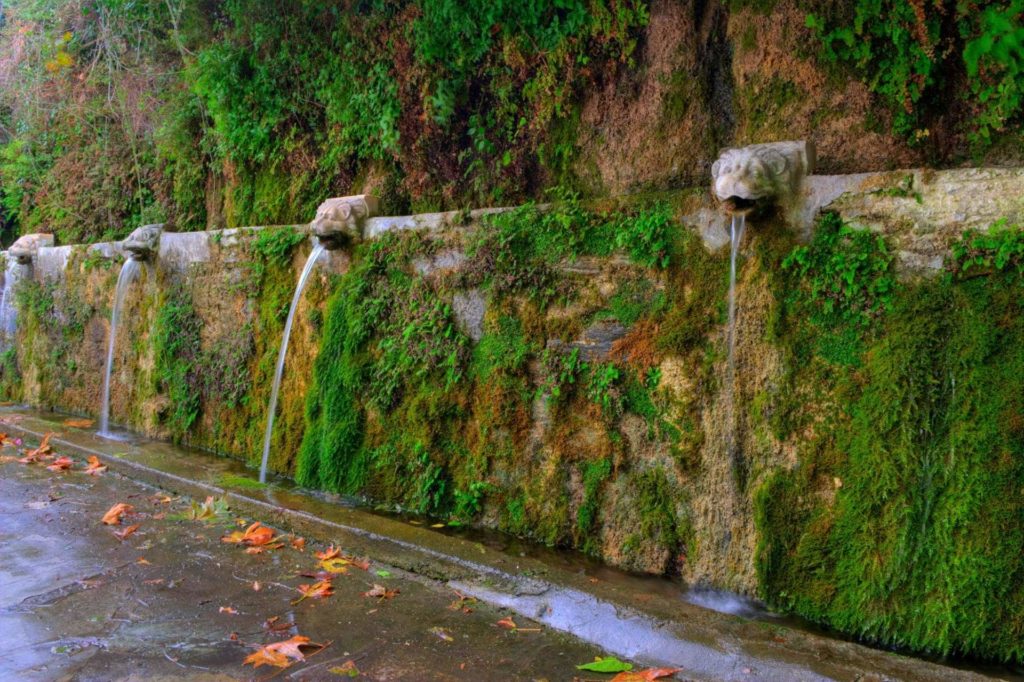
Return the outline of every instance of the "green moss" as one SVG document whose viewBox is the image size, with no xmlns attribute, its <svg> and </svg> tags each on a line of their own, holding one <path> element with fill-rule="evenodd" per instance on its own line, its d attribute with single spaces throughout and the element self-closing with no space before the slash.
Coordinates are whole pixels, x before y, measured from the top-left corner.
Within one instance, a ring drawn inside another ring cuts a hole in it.
<svg viewBox="0 0 1024 682">
<path fill-rule="evenodd" d="M 601 501 L 601 489 L 612 473 L 612 462 L 608 457 L 596 461 L 588 462 L 584 465 L 582 473 L 583 489 L 583 499 L 576 513 L 576 524 L 575 531 L 577 540 L 585 551 L 596 552 L 599 548 L 594 541 L 591 531 L 599 513 Z"/>
<path fill-rule="evenodd" d="M 178 283 L 167 289 L 156 314 L 153 332 L 153 344 L 155 363 L 155 372 L 160 389 L 169 399 L 170 411 L 165 417 L 167 426 L 176 440 L 184 439 L 198 416 L 201 408 L 201 338 L 202 322 L 193 308 L 190 292 Z"/>
<path fill-rule="evenodd" d="M 958 281 L 948 276 L 887 290 L 888 304 L 867 322 L 855 363 L 834 363 L 815 338 L 823 333 L 811 317 L 789 323 L 805 330 L 787 338 L 805 345 L 806 361 L 796 373 L 792 389 L 805 397 L 808 384 L 825 385 L 812 410 L 815 436 L 800 442 L 799 464 L 793 471 L 772 473 L 755 497 L 755 519 L 760 535 L 756 561 L 764 597 L 776 606 L 873 641 L 945 654 L 955 653 L 1016 662 L 1023 660 L 1024 560 L 1018 550 L 1024 538 L 1024 504 L 1018 494 L 1024 481 L 1024 402 L 1017 389 L 1024 374 L 1024 325 L 1021 321 L 1022 281 L 1008 258 L 1006 268 L 989 276 Z M 833 310 L 827 312 L 862 329 L 862 310 Z M 835 292 L 810 286 L 811 299 L 824 307 Z M 856 243 L 838 247 L 848 257 L 858 252 Z M 969 258 L 989 257 L 981 246 Z M 789 312 L 805 310 L 798 302 Z M 998 253 L 999 238 L 990 253 Z"/>
<path fill-rule="evenodd" d="M 228 488 L 257 489 L 262 489 L 266 488 L 266 484 L 262 483 L 255 479 L 244 476 L 232 475 L 222 475 L 218 481 L 220 486 Z"/>
<path fill-rule="evenodd" d="M 629 535 L 624 543 L 622 550 L 627 553 L 643 545 L 667 549 L 673 558 L 689 539 L 690 533 L 687 520 L 678 518 L 675 509 L 678 493 L 669 482 L 664 470 L 656 468 L 640 472 L 631 478 L 632 502 L 639 516 L 639 524 L 635 531 Z"/>
</svg>

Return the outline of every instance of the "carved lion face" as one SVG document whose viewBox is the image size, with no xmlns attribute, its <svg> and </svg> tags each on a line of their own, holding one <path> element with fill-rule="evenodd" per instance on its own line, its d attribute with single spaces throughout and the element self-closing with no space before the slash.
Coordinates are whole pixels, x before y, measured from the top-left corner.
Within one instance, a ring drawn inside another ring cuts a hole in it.
<svg viewBox="0 0 1024 682">
<path fill-rule="evenodd" d="M 343 197 L 329 199 L 321 204 L 318 209 L 312 225 L 312 232 L 324 243 L 335 245 L 346 240 L 358 240 L 361 235 L 359 222 L 367 213 L 365 207 L 360 201 L 353 198 Z"/>
<path fill-rule="evenodd" d="M 163 226 L 160 224 L 142 226 L 133 231 L 123 243 L 123 248 L 129 252 L 134 259 L 138 260 L 145 260 L 150 254 L 158 249 Z"/>
<path fill-rule="evenodd" d="M 744 149 L 729 149 L 711 166 L 715 193 L 721 199 L 738 198 L 746 200 L 758 200 L 776 195 L 780 187 L 784 186 L 789 164 L 785 156 L 773 149 Z"/>
</svg>

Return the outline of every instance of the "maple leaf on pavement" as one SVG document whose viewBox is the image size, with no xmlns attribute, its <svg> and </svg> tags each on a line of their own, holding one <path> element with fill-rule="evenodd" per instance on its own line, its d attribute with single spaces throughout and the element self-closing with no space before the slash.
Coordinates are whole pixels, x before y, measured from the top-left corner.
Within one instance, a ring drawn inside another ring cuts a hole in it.
<svg viewBox="0 0 1024 682">
<path fill-rule="evenodd" d="M 108 525 L 120 525 L 122 515 L 131 512 L 135 509 L 131 505 L 123 503 L 118 503 L 109 509 L 102 519 L 103 524 Z"/>
<path fill-rule="evenodd" d="M 323 649 L 324 645 L 311 642 L 308 637 L 298 635 L 287 640 L 263 646 L 245 659 L 244 664 L 253 664 L 255 668 L 264 665 L 270 665 L 282 668 L 288 667 L 291 663 L 289 659 L 296 661 L 304 661 L 305 657 L 301 650 L 303 647 Z"/>
<path fill-rule="evenodd" d="M 333 595 L 333 588 L 330 579 L 325 579 L 312 584 L 313 585 L 300 584 L 298 590 L 302 596 L 291 602 L 294 605 L 308 598 L 321 599 Z"/>
<path fill-rule="evenodd" d="M 316 552 L 315 555 L 316 558 L 322 561 L 326 561 L 340 556 L 340 550 L 331 545 L 328 549 L 321 552 Z"/>
<path fill-rule="evenodd" d="M 40 444 L 37 448 L 26 453 L 28 457 L 37 458 L 44 457 L 52 453 L 52 449 L 49 444 L 50 439 L 55 434 L 51 433 L 47 433 L 43 437 Z"/>
<path fill-rule="evenodd" d="M 107 466 L 102 464 L 97 456 L 89 456 L 87 462 L 87 467 L 84 472 L 91 475 L 98 475 L 107 470 Z"/>
<path fill-rule="evenodd" d="M 73 464 L 73 460 L 69 457 L 63 456 L 55 460 L 54 462 L 47 466 L 47 469 L 54 472 L 61 472 L 70 469 Z"/>
<path fill-rule="evenodd" d="M 223 542 L 237 544 L 245 544 L 251 547 L 256 547 L 267 545 L 274 540 L 274 532 L 272 529 L 262 526 L 260 522 L 253 522 L 244 532 L 238 531 L 234 531 L 228 535 L 221 538 Z"/>
<path fill-rule="evenodd" d="M 141 524 L 136 523 L 126 527 L 120 531 L 115 531 L 114 534 L 119 540 L 124 541 L 128 537 L 136 532 L 139 528 Z"/>
</svg>

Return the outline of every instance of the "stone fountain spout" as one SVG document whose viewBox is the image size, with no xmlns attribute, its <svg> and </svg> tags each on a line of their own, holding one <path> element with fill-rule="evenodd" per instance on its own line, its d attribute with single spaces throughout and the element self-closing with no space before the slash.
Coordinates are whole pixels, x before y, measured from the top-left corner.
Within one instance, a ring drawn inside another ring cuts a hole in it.
<svg viewBox="0 0 1024 682">
<path fill-rule="evenodd" d="M 54 235 L 38 233 L 34 234 L 24 235 L 20 237 L 12 244 L 7 253 L 10 257 L 14 258 L 17 263 L 23 265 L 28 265 L 32 263 L 38 252 L 39 248 L 44 247 L 52 247 L 54 244 Z"/>
<path fill-rule="evenodd" d="M 160 237 L 163 229 L 163 224 L 151 224 L 142 226 L 133 231 L 122 243 L 122 247 L 132 260 L 141 261 L 150 260 L 159 248 Z"/>
<path fill-rule="evenodd" d="M 330 250 L 337 249 L 347 244 L 361 241 L 364 224 L 367 219 L 377 215 L 378 201 L 376 197 L 367 194 L 344 197 L 330 198 L 321 204 L 311 225 L 312 231 L 324 248 Z"/>
<path fill-rule="evenodd" d="M 813 172 L 815 163 L 815 151 L 813 143 L 805 141 L 784 141 L 723 150 L 712 168 L 713 192 L 728 214 L 744 214 L 776 206 L 789 209 L 798 195 L 798 191 L 803 178 Z"/>
</svg>

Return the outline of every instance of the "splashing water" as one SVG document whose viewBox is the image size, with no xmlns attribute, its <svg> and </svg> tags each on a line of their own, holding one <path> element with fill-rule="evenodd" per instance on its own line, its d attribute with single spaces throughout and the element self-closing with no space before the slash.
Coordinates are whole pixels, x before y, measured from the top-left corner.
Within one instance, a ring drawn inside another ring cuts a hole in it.
<svg viewBox="0 0 1024 682">
<path fill-rule="evenodd" d="M 325 248 L 318 243 L 309 255 L 298 282 L 290 306 L 284 329 L 272 386 L 268 409 L 267 422 L 265 431 L 259 481 L 265 483 L 277 402 L 287 351 L 290 335 L 296 310 L 307 281 L 315 265 Z"/>
<path fill-rule="evenodd" d="M 140 267 L 139 261 L 129 258 L 124 263 L 119 274 L 115 292 L 114 304 L 112 310 L 101 405 L 99 435 L 108 438 L 112 437 L 109 428 L 110 386 L 118 324 L 129 285 L 133 282 Z"/>
<path fill-rule="evenodd" d="M 735 386 L 736 312 L 736 289 L 737 259 L 745 228 L 745 214 L 739 213 L 732 216 L 730 231 L 731 243 L 730 266 L 730 275 L 728 299 L 728 321 L 727 340 L 728 344 L 727 377 L 728 383 L 726 399 L 727 423 L 727 451 L 735 456 L 734 452 L 736 445 L 734 400 Z"/>
</svg>

